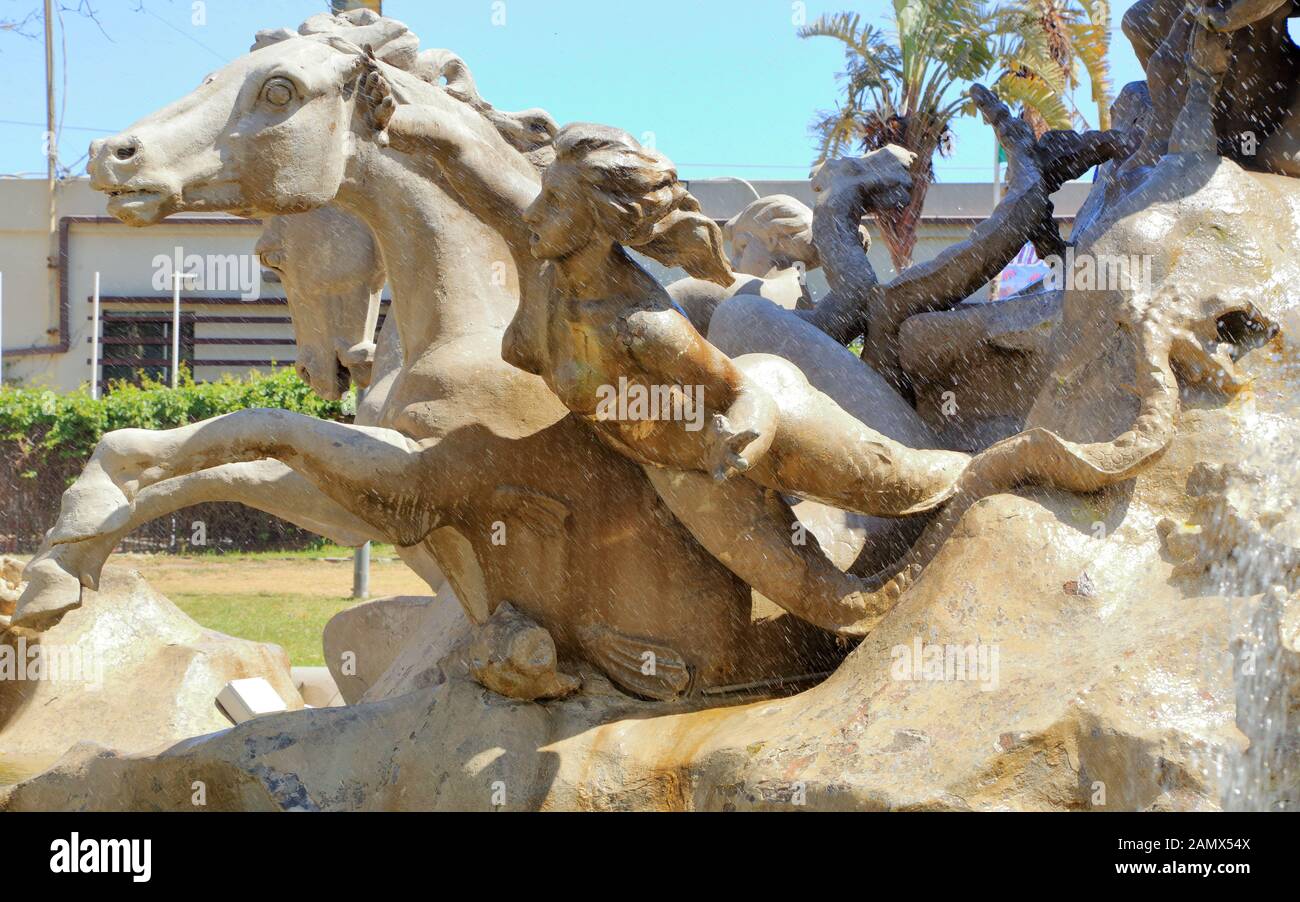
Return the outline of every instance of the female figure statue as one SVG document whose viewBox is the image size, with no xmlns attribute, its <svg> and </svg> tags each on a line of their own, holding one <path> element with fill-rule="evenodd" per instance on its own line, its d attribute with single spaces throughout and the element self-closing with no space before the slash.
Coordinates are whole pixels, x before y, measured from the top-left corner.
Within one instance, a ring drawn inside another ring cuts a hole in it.
<svg viewBox="0 0 1300 902">
<path fill-rule="evenodd" d="M 554 140 L 555 159 L 539 186 L 501 163 L 498 143 L 450 104 L 399 105 L 376 66 L 360 86 L 381 139 L 406 152 L 423 151 L 437 157 L 464 202 L 502 231 L 526 274 L 519 311 L 507 332 L 502 352 L 508 361 L 543 378 L 565 405 L 589 422 L 605 442 L 650 471 L 668 471 L 670 479 L 702 472 L 721 482 L 751 482 L 750 496 L 797 495 L 865 514 L 899 517 L 932 510 L 946 500 L 969 457 L 958 452 L 912 449 L 881 435 L 812 387 L 799 369 L 783 358 L 758 353 L 729 358 L 701 336 L 673 304 L 663 287 L 628 256 L 626 247 L 720 285 L 730 285 L 734 277 L 722 253 L 722 235 L 680 183 L 670 161 L 615 128 L 579 123 L 562 129 Z M 840 581 L 826 605 L 812 599 L 799 614 L 846 634 L 863 635 L 897 599 L 898 586 L 844 593 Z M 615 385 L 619 391 L 692 395 L 703 408 L 699 417 L 623 418 L 601 403 Z M 792 540 L 788 531 L 778 539 L 788 555 Z M 905 182 L 905 169 L 901 162 L 895 188 Z"/>
</svg>

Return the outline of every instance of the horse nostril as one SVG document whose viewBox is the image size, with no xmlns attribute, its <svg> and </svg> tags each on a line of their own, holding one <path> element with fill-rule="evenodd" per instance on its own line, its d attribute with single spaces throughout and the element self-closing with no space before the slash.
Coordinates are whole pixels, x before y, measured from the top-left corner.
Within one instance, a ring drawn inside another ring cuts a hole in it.
<svg viewBox="0 0 1300 902">
<path fill-rule="evenodd" d="M 114 157 L 118 160 L 124 162 L 130 161 L 136 157 L 140 147 L 139 141 L 133 137 L 124 139 L 119 142 L 114 142 L 113 151 Z"/>
</svg>

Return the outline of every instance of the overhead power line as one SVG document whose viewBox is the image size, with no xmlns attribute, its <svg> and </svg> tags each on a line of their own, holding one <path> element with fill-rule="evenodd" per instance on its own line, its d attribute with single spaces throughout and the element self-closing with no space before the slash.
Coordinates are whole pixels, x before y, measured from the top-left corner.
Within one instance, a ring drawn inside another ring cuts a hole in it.
<svg viewBox="0 0 1300 902">
<path fill-rule="evenodd" d="M 0 119 L 0 125 L 8 125 L 34 127 L 42 129 L 46 127 L 44 123 L 27 121 Z M 112 134 L 119 129 L 110 129 L 65 125 L 61 125 L 61 129 L 91 132 L 106 133 Z"/>
</svg>

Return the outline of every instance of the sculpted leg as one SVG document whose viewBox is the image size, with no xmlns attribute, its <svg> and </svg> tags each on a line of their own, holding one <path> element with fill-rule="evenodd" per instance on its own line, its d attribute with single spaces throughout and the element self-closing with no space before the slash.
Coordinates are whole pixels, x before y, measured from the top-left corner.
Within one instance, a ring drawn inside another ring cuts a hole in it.
<svg viewBox="0 0 1300 902">
<path fill-rule="evenodd" d="M 188 506 L 211 501 L 234 501 L 270 513 L 345 546 L 357 546 L 372 538 L 373 531 L 344 508 L 322 494 L 311 483 L 278 461 L 265 460 L 225 465 L 163 481 L 142 490 L 135 499 L 129 520 L 106 533 L 79 541 L 51 544 L 47 541 L 26 568 L 27 589 L 19 608 L 19 619 L 31 621 L 51 617 L 80 604 L 81 586 L 97 589 L 103 565 L 121 540 L 139 526 Z"/>
<path fill-rule="evenodd" d="M 885 379 L 847 348 L 797 314 L 763 297 L 742 294 L 729 298 L 717 306 L 709 324 L 708 340 L 734 359 L 749 354 L 775 355 L 793 363 L 811 386 L 828 397 L 851 415 L 889 438 L 915 448 L 937 448 L 937 437 Z M 796 514 L 802 522 L 822 528 L 823 548 L 845 569 L 857 558 L 854 572 L 874 573 L 894 563 L 919 535 L 920 522 L 866 516 L 807 499 L 798 504 Z M 849 561 L 835 556 L 851 549 Z"/>
<path fill-rule="evenodd" d="M 738 357 L 734 363 L 775 398 L 780 398 L 781 422 L 769 454 L 747 476 L 777 491 L 790 492 L 845 509 L 881 517 L 904 517 L 933 510 L 953 494 L 957 480 L 969 461 L 969 455 L 958 452 L 912 448 L 886 437 L 849 414 L 829 397 L 811 386 L 800 371 L 783 358 L 759 354 Z"/>
<path fill-rule="evenodd" d="M 391 430 L 334 423 L 284 411 L 258 409 L 242 411 L 168 431 L 122 430 L 104 436 L 78 480 L 64 493 L 59 519 L 46 537 L 47 548 L 117 536 L 137 522 L 134 510 L 145 490 L 167 480 L 226 464 L 275 458 L 290 467 L 383 538 L 400 546 L 415 546 L 436 524 L 440 486 L 426 478 L 437 446 L 426 448 Z M 70 582 L 53 571 L 62 569 L 47 556 L 37 571 L 63 584 L 64 589 L 41 604 L 39 582 L 28 588 L 16 618 L 42 619 L 67 606 Z M 82 568 L 74 565 L 78 583 L 82 582 Z"/>
<path fill-rule="evenodd" d="M 838 570 L 823 553 L 814 537 L 801 528 L 782 496 L 740 476 L 719 483 L 703 473 L 646 467 L 647 476 L 666 505 L 708 551 L 755 590 L 794 615 L 823 628 L 847 636 L 866 635 L 893 606 L 910 578 L 909 572 L 888 580 L 863 580 Z"/>
<path fill-rule="evenodd" d="M 229 463 L 274 458 L 296 470 L 328 495 L 392 539 L 419 527 L 398 525 L 411 518 L 420 487 L 420 445 L 393 430 L 340 424 L 279 410 L 257 409 L 241 411 L 176 429 L 161 431 L 130 429 L 109 433 L 101 440 L 81 476 L 64 495 L 59 521 L 47 538 L 54 545 L 97 536 L 121 527 L 131 518 L 131 504 L 144 488 L 171 478 Z M 398 544 L 411 545 L 429 532 L 426 527 L 415 538 Z"/>
</svg>

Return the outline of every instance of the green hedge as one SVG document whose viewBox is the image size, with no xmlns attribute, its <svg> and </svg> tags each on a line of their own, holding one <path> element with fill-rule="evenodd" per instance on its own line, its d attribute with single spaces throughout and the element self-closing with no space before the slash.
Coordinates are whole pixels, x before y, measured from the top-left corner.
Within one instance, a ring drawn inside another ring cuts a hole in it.
<svg viewBox="0 0 1300 902">
<path fill-rule="evenodd" d="M 196 383 L 184 369 L 177 389 L 149 380 L 138 386 L 114 382 L 99 400 L 92 399 L 87 388 L 64 394 L 38 388 L 0 385 L 0 547 L 28 551 L 57 517 L 59 496 L 81 470 L 103 433 L 122 428 L 167 429 L 246 408 L 280 408 L 326 419 L 345 420 L 352 401 L 332 402 L 319 398 L 291 367 L 264 374 L 251 373 L 243 378 L 228 376 L 217 382 Z M 269 516 L 239 508 L 247 518 L 248 541 L 236 543 L 242 551 L 274 546 L 300 547 L 306 535 Z"/>
<path fill-rule="evenodd" d="M 322 399 L 291 369 L 278 369 L 267 375 L 252 373 L 245 379 L 228 375 L 218 382 L 195 383 L 187 370 L 181 370 L 181 384 L 174 390 L 164 384 L 147 380 L 139 386 L 114 382 L 98 401 L 92 398 L 87 387 L 64 395 L 47 389 L 0 386 L 0 441 L 17 443 L 36 465 L 51 458 L 85 460 L 105 432 L 123 428 L 167 429 L 250 407 L 280 408 L 328 419 L 342 418 L 343 404 Z"/>
</svg>

